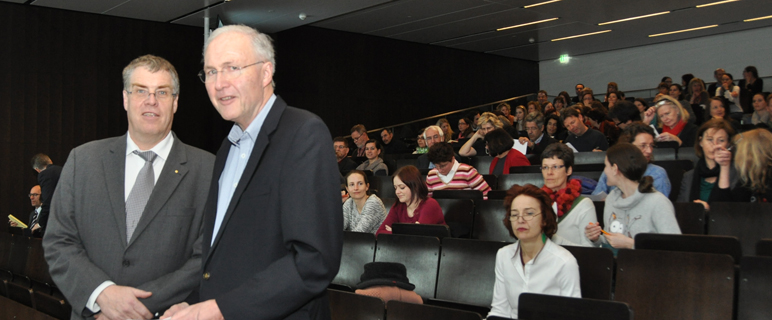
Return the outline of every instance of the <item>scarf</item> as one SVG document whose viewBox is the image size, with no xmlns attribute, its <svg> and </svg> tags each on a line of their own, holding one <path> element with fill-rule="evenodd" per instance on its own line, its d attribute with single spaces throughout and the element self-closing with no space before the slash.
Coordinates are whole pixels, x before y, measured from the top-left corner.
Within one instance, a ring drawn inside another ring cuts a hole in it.
<svg viewBox="0 0 772 320">
<path fill-rule="evenodd" d="M 688 200 L 691 201 L 700 198 L 700 184 L 703 179 L 713 177 L 717 177 L 720 172 L 720 167 L 717 163 L 713 169 L 709 169 L 705 160 L 704 156 L 698 159 L 695 170 L 693 176 L 689 198 Z"/>
<path fill-rule="evenodd" d="M 557 205 L 558 211 L 556 213 L 559 220 L 569 213 L 573 205 L 575 199 L 581 195 L 581 184 L 578 180 L 572 179 L 567 182 L 567 187 L 559 190 L 556 192 L 546 186 L 542 188 Z"/>
<path fill-rule="evenodd" d="M 680 120 L 675 126 L 671 128 L 665 125 L 663 125 L 663 132 L 668 133 L 670 133 L 676 136 L 678 136 L 686 125 L 686 121 Z"/>
</svg>

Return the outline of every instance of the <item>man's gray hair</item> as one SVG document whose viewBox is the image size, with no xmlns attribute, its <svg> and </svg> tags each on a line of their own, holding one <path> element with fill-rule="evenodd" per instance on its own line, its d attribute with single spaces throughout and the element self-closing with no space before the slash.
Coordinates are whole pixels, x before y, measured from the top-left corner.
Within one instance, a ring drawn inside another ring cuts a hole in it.
<svg viewBox="0 0 772 320">
<path fill-rule="evenodd" d="M 440 139 L 444 141 L 444 133 L 440 127 L 436 125 L 432 125 L 425 128 L 423 134 L 424 139 L 427 140 L 426 131 L 426 130 L 431 129 L 435 130 L 439 133 Z"/>
<path fill-rule="evenodd" d="M 32 157 L 31 162 L 32 167 L 37 170 L 41 170 L 45 169 L 48 165 L 52 164 L 51 160 L 47 155 L 42 153 L 38 153 Z"/>
<path fill-rule="evenodd" d="M 275 54 L 271 38 L 267 35 L 258 31 L 251 27 L 244 25 L 229 25 L 218 28 L 212 32 L 205 42 L 202 55 L 205 57 L 207 49 L 212 40 L 225 33 L 234 32 L 242 33 L 250 38 L 253 50 L 257 57 L 255 58 L 270 62 L 273 66 L 273 74 L 276 70 Z M 250 62 L 253 63 L 258 61 Z"/>
<path fill-rule="evenodd" d="M 525 118 L 525 122 L 533 122 L 538 126 L 536 127 L 540 127 L 544 126 L 544 117 L 541 113 L 535 112 L 533 112 L 528 114 Z"/>
<path fill-rule="evenodd" d="M 161 57 L 148 54 L 137 58 L 131 61 L 123 70 L 122 74 L 124 90 L 129 91 L 131 90 L 131 77 L 135 69 L 139 67 L 147 68 L 151 73 L 155 73 L 159 71 L 165 71 L 169 73 L 172 81 L 173 90 L 173 94 L 180 94 L 180 86 L 179 77 L 175 68 L 169 61 Z"/>
</svg>

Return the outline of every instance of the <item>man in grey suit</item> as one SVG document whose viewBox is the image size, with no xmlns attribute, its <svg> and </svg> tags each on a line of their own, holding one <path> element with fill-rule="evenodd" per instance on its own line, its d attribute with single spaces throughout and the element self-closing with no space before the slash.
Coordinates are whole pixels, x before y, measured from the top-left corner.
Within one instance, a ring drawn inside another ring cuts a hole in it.
<svg viewBox="0 0 772 320">
<path fill-rule="evenodd" d="M 52 203 L 48 229 L 42 240 L 52 279 L 72 306 L 71 319 L 97 318 L 102 319 L 151 319 L 153 312 L 158 312 L 183 299 L 198 285 L 198 274 L 201 264 L 203 210 L 210 183 L 214 159 L 213 155 L 182 143 L 171 130 L 174 114 L 177 110 L 179 82 L 175 68 L 163 58 L 147 55 L 133 60 L 123 71 L 123 100 L 128 119 L 128 134 L 87 143 L 72 150 L 64 167 Z"/>
</svg>

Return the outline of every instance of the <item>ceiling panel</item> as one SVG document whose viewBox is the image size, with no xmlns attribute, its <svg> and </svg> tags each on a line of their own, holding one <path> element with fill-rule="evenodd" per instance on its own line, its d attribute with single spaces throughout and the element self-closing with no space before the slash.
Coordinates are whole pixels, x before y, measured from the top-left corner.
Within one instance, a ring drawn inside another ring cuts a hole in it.
<svg viewBox="0 0 772 320">
<path fill-rule="evenodd" d="M 94 13 L 102 13 L 127 1 L 128 0 L 78 0 L 74 1 L 70 0 L 37 0 L 32 3 L 32 5 L 76 11 Z"/>
</svg>

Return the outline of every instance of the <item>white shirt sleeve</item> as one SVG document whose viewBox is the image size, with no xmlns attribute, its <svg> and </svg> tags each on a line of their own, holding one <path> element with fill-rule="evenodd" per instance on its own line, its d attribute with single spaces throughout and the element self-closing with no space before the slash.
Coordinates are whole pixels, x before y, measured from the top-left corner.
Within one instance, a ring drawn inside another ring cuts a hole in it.
<svg viewBox="0 0 772 320">
<path fill-rule="evenodd" d="M 86 308 L 87 308 L 96 314 L 102 310 L 96 302 L 96 300 L 98 297 L 108 286 L 115 285 L 115 283 L 111 281 L 105 281 L 96 288 L 90 296 L 86 304 Z"/>
</svg>

